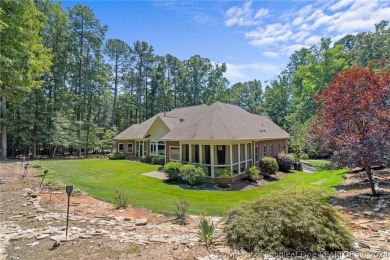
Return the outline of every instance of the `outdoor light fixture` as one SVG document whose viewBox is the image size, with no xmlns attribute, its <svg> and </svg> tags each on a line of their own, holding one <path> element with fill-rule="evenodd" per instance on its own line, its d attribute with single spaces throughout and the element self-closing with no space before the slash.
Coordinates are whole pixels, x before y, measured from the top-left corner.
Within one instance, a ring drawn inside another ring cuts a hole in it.
<svg viewBox="0 0 390 260">
<path fill-rule="evenodd" d="M 67 214 L 66 225 L 66 239 L 67 241 L 68 227 L 69 214 L 70 198 L 71 194 L 73 190 L 73 185 L 67 185 L 66 188 L 66 192 L 68 196 Z"/>
</svg>

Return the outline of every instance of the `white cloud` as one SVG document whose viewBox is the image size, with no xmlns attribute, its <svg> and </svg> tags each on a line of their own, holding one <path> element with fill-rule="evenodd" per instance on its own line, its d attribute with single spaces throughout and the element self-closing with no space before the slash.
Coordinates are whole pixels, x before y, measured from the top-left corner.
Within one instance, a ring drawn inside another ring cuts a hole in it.
<svg viewBox="0 0 390 260">
<path fill-rule="evenodd" d="M 246 25 L 251 27 L 248 30 L 244 31 L 244 35 L 250 45 L 256 46 L 261 49 L 263 56 L 270 58 L 277 57 L 277 55 L 289 55 L 293 52 L 301 47 L 308 47 L 320 42 L 321 37 L 332 37 L 333 42 L 348 34 L 353 34 L 374 29 L 374 25 L 383 20 L 389 20 L 390 8 L 390 1 L 372 0 L 373 1 L 335 0 L 329 0 L 325 1 L 311 2 L 307 4 L 302 1 L 299 9 L 287 9 L 277 16 L 272 16 L 268 15 L 273 9 L 259 9 L 254 16 L 254 9 L 251 2 L 246 2 L 243 7 L 235 6 L 229 9 L 225 14 L 226 19 L 225 22 L 226 26 L 239 25 Z M 262 18 L 262 27 L 259 22 L 255 19 L 257 15 Z"/>
<path fill-rule="evenodd" d="M 270 58 L 274 58 L 279 57 L 280 54 L 276 52 L 270 51 L 266 51 L 262 53 L 263 55 L 264 56 Z"/>
<path fill-rule="evenodd" d="M 226 63 L 227 70 L 224 75 L 229 81 L 232 84 L 239 82 L 243 82 L 258 79 L 262 80 L 270 78 L 278 74 L 282 70 L 273 64 L 264 62 L 257 62 L 259 63 L 243 64 L 236 64 Z"/>
<path fill-rule="evenodd" d="M 253 2 L 247 1 L 244 5 L 243 7 L 235 6 L 228 9 L 225 13 L 225 25 L 229 27 L 230 26 L 238 25 L 239 26 L 247 26 L 256 25 L 260 24 L 262 18 L 266 17 L 269 13 L 268 9 L 263 8 L 259 9 L 254 15 L 254 11 L 251 6 Z"/>
</svg>

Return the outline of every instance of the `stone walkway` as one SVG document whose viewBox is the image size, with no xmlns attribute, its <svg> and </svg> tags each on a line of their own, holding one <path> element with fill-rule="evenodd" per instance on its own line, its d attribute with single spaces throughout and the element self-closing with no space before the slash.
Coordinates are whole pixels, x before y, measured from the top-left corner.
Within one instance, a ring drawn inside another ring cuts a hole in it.
<svg viewBox="0 0 390 260">
<path fill-rule="evenodd" d="M 164 172 L 154 171 L 150 172 L 144 173 L 141 175 L 151 177 L 163 180 L 167 180 L 168 179 L 165 174 Z"/>
</svg>

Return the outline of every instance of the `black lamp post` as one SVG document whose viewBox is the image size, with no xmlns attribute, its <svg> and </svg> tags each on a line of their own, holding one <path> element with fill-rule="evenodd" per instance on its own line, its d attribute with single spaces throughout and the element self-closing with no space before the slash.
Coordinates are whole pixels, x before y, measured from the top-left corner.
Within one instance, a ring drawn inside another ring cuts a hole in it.
<svg viewBox="0 0 390 260">
<path fill-rule="evenodd" d="M 66 239 L 67 241 L 68 227 L 69 214 L 70 198 L 71 194 L 73 190 L 73 185 L 67 185 L 66 188 L 66 192 L 68 196 L 67 214 L 66 225 Z"/>
</svg>

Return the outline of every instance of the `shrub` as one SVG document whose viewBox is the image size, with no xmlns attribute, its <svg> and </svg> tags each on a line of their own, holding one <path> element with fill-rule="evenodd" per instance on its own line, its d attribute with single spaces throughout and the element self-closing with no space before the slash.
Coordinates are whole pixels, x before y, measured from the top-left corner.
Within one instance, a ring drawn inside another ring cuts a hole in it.
<svg viewBox="0 0 390 260">
<path fill-rule="evenodd" d="M 108 156 L 108 159 L 113 160 L 125 159 L 125 155 L 122 153 L 110 153 L 106 156 Z"/>
<path fill-rule="evenodd" d="M 289 172 L 295 161 L 293 156 L 287 154 L 281 153 L 282 154 L 278 154 L 278 155 L 276 158 L 278 165 L 280 171 L 285 172 Z"/>
<path fill-rule="evenodd" d="M 197 234 L 198 238 L 206 244 L 206 247 L 209 247 L 212 243 L 214 239 L 214 227 L 213 223 L 209 224 L 208 220 L 204 217 L 202 217 L 198 226 L 198 230 Z"/>
<path fill-rule="evenodd" d="M 128 204 L 128 194 L 126 194 L 123 190 L 119 190 L 115 189 L 114 192 L 114 198 L 113 203 L 116 207 L 117 209 L 122 208 L 126 208 Z"/>
<path fill-rule="evenodd" d="M 187 222 L 187 211 L 191 204 L 189 201 L 182 199 L 180 201 L 176 202 L 176 205 L 175 214 L 177 218 L 176 219 L 180 224 L 185 225 Z"/>
<path fill-rule="evenodd" d="M 226 168 L 220 168 L 216 171 L 215 176 L 215 177 L 219 178 L 219 185 L 222 187 L 229 187 L 230 183 L 231 185 L 231 180 L 232 178 L 230 169 Z"/>
<path fill-rule="evenodd" d="M 251 181 L 256 182 L 258 179 L 259 181 L 260 176 L 260 172 L 256 166 L 251 166 L 253 167 L 248 167 L 247 172 L 248 173 L 248 177 Z"/>
<path fill-rule="evenodd" d="M 165 159 L 164 157 L 160 157 L 154 156 L 156 157 L 152 157 L 151 162 L 153 164 L 158 165 L 162 165 L 162 167 L 165 163 Z"/>
<path fill-rule="evenodd" d="M 264 196 L 252 203 L 248 203 L 230 210 L 227 216 L 225 230 L 227 243 L 231 246 L 241 248 L 256 254 L 268 253 L 301 251 L 306 252 L 317 252 L 335 250 L 347 251 L 351 249 L 353 240 L 351 234 L 339 223 L 340 219 L 335 209 L 323 200 L 323 195 L 313 191 L 293 190 L 285 190 L 287 191 L 274 192 Z"/>
<path fill-rule="evenodd" d="M 144 163 L 148 163 L 148 164 L 152 163 L 152 156 L 148 155 L 145 155 L 141 157 L 140 162 Z"/>
<path fill-rule="evenodd" d="M 268 157 L 264 157 L 260 160 L 259 165 L 260 168 L 262 173 L 270 174 L 274 174 L 276 173 L 278 169 L 278 165 L 276 159 L 274 158 Z"/>
<path fill-rule="evenodd" d="M 188 182 L 189 185 L 193 186 L 201 184 L 204 180 L 206 176 L 206 175 L 201 167 L 195 167 L 194 165 L 186 164 L 188 165 L 184 165 L 180 168 L 180 172 L 179 177 L 183 180 L 187 182 Z"/>
<path fill-rule="evenodd" d="M 182 164 L 179 162 L 175 162 L 171 161 L 166 164 L 165 165 L 163 169 L 164 172 L 170 181 L 177 181 L 179 177 L 180 171 L 181 166 L 182 168 Z"/>
</svg>

